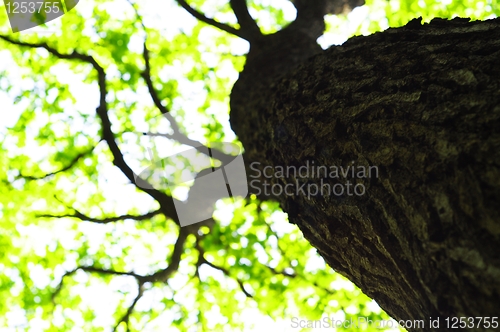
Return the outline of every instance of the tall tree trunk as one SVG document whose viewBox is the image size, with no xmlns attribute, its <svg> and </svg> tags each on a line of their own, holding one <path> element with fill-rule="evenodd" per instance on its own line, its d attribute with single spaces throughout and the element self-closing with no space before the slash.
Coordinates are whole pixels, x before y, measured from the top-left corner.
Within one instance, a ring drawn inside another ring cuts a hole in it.
<svg viewBox="0 0 500 332">
<path fill-rule="evenodd" d="M 500 291 L 500 18 L 479 23 L 457 18 L 451 21 L 436 19 L 422 26 L 419 20 L 412 21 L 405 28 L 393 29 L 367 37 L 356 37 L 339 47 L 334 47 L 313 57 L 291 72 L 271 75 L 257 82 L 250 72 L 252 65 L 250 54 L 247 66 L 235 86 L 231 98 L 232 125 L 246 148 L 246 162 L 261 163 L 256 168 L 284 166 L 308 166 L 309 172 L 281 177 L 277 173 L 270 180 L 261 175 L 257 181 L 269 181 L 284 210 L 331 267 L 351 280 L 376 301 L 394 318 L 406 320 L 425 320 L 425 327 L 413 329 L 430 331 L 429 318 L 441 317 L 440 328 L 446 327 L 445 317 L 482 317 L 499 315 Z M 343 177 L 340 168 L 336 179 L 330 166 L 355 168 L 356 172 Z M 328 174 L 317 175 L 319 166 L 328 166 Z M 473 330 L 489 330 L 476 320 Z M 279 193 L 279 187 L 293 194 Z M 257 175 L 257 171 L 249 169 L 250 175 Z M 297 64 L 293 62 L 283 61 L 284 65 Z"/>
</svg>

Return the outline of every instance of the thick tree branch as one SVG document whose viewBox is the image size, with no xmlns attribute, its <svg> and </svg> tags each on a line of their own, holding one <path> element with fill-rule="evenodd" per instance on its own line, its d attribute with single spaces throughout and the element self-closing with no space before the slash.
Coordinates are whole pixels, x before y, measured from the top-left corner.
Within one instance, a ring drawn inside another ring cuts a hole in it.
<svg viewBox="0 0 500 332">
<path fill-rule="evenodd" d="M 247 35 L 248 35 L 251 40 L 255 40 L 262 36 L 261 30 L 254 19 L 253 19 L 249 13 L 247 4 L 245 0 L 230 0 L 231 7 L 237 18 L 238 22 L 241 26 L 240 31 L 242 31 Z"/>
<path fill-rule="evenodd" d="M 36 43 L 28 43 L 13 39 L 8 36 L 0 35 L 0 39 L 1 39 L 15 45 L 31 48 L 31 49 L 38 48 L 42 48 L 46 50 L 53 55 L 60 59 L 71 60 L 78 60 L 89 63 L 100 68 L 100 66 L 95 59 L 91 56 L 79 53 L 76 50 L 69 54 L 65 54 L 61 53 L 56 49 L 50 46 L 46 42 Z"/>
<path fill-rule="evenodd" d="M 177 240 L 174 246 L 174 249 L 170 258 L 168 267 L 153 274 L 144 278 L 145 282 L 158 282 L 156 281 L 166 282 L 174 272 L 178 269 L 181 259 L 182 254 L 184 250 L 184 245 L 188 236 L 190 232 L 188 227 L 181 227 L 179 233 Z"/>
</svg>

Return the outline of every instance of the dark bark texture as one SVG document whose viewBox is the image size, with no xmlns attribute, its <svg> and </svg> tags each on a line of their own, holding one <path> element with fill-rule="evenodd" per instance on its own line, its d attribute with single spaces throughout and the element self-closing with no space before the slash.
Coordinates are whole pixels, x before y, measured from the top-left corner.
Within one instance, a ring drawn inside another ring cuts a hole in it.
<svg viewBox="0 0 500 332">
<path fill-rule="evenodd" d="M 296 44 L 298 48 L 309 50 L 300 58 L 278 61 L 268 58 L 267 69 L 262 71 L 250 52 L 247 65 L 231 96 L 231 121 L 246 150 L 247 163 L 258 161 L 264 166 L 346 166 L 378 167 L 378 176 L 350 178 L 351 183 L 361 183 L 366 189 L 365 195 L 276 195 L 291 222 L 297 224 L 311 243 L 334 269 L 351 280 L 396 319 L 425 319 L 440 317 L 482 317 L 499 315 L 500 289 L 500 19 L 472 23 L 467 19 L 434 20 L 428 25 L 415 20 L 404 27 L 350 40 L 343 45 L 321 52 L 306 38 Z M 346 179 L 311 176 L 272 178 L 271 183 L 280 185 L 304 183 L 326 189 Z M 482 326 L 470 330 L 489 330 Z M 285 70 L 299 64 L 293 71 Z M 428 325 L 422 330 L 433 330 Z"/>
</svg>

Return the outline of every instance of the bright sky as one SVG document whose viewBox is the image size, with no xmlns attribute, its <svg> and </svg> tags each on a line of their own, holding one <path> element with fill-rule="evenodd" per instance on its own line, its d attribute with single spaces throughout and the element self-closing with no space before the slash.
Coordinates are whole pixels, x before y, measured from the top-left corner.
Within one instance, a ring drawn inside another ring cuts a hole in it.
<svg viewBox="0 0 500 332">
<path fill-rule="evenodd" d="M 185 31 L 192 29 L 196 23 L 195 19 L 172 1 L 146 0 L 141 3 L 142 13 L 146 25 L 162 30 L 166 38 L 175 35 L 181 27 Z M 81 295 L 84 303 L 94 308 L 98 314 L 96 324 L 112 324 L 112 315 L 118 304 L 118 298 L 112 296 L 114 290 L 131 291 L 129 298 L 130 302 L 136 294 L 134 279 L 124 277 L 118 278 L 108 287 L 101 283 L 89 288 L 82 286 L 77 290 Z M 203 104 L 205 92 L 202 85 L 193 83 L 184 78 L 182 68 L 172 67 L 167 76 L 176 78 L 183 96 L 177 104 L 186 114 L 184 123 L 190 138 L 203 141 L 203 135 L 200 130 L 201 122 L 196 115 L 198 107 Z M 120 206 L 109 205 L 115 209 L 117 214 L 126 213 L 129 206 L 145 206 L 147 211 L 152 201 L 143 195 L 138 196 L 132 186 L 123 186 L 129 181 L 115 168 L 109 165 L 100 176 L 105 179 L 100 187 L 110 197 L 119 197 Z M 95 87 L 82 83 L 83 78 L 70 72 L 64 63 L 55 67 L 54 73 L 60 81 L 69 83 L 76 101 L 75 109 L 86 110 L 92 116 L 97 105 L 98 96 Z M 369 12 L 365 6 L 354 10 L 349 16 L 348 26 L 340 32 L 329 32 L 319 39 L 319 43 L 325 48 L 330 45 L 343 43 L 359 26 L 369 18 L 376 18 L 383 22 L 383 12 Z M 275 321 L 259 313 L 257 309 L 247 309 L 240 313 L 247 321 L 255 324 L 246 331 L 298 331 L 290 327 L 290 321 L 281 320 Z M 7 94 L 0 80 L 0 99 L 2 123 L 0 130 L 0 136 L 6 135 L 6 127 L 12 126 L 26 107 L 26 103 L 14 103 L 12 94 Z M 17 66 L 13 61 L 9 52 L 4 50 L 0 54 L 0 72 L 7 69 L 12 86 L 30 90 L 34 83 L 22 77 L 22 72 L 16 70 Z M 126 232 L 133 230 L 133 222 L 125 222 L 118 226 L 105 227 L 82 222 L 79 228 L 90 240 L 92 249 L 92 238 L 97 244 L 104 231 Z M 42 237 L 38 228 L 25 227 L 19 231 L 30 238 L 33 250 L 43 254 L 47 239 L 54 238 L 50 233 Z M 212 105 L 207 111 L 217 117 L 223 126 L 227 139 L 231 140 L 235 137 L 229 126 L 227 105 Z M 188 147 L 175 147 L 162 138 L 144 142 L 144 144 L 155 144 L 159 154 L 169 155 Z M 114 15 L 130 15 L 130 5 L 124 0 L 116 0 L 106 3 L 105 7 Z M 14 308 L 7 318 L 11 327 L 1 331 L 15 331 L 14 327 L 25 323 L 22 308 Z M 232 207 L 220 202 L 214 215 L 223 223 L 229 223 L 232 215 Z M 60 24 L 60 18 L 42 27 L 32 29 L 22 33 L 52 34 L 57 32 Z M 292 21 L 295 16 L 295 9 L 288 0 L 273 0 L 273 6 L 282 8 L 287 19 Z M 273 215 L 272 226 L 278 232 L 287 232 L 290 227 L 283 213 Z M 32 276 L 42 287 L 54 282 L 49 275 L 38 267 L 33 267 Z M 164 313 L 148 331 L 156 330 L 155 327 L 167 326 L 174 318 L 174 313 L 166 308 Z M 140 172 L 142 155 L 132 156 L 140 151 L 131 147 L 127 159 L 135 171 Z M 157 291 L 150 291 L 138 304 L 138 309 L 146 309 L 152 305 L 155 297 L 164 296 Z M 82 0 L 74 9 L 90 19 L 92 11 L 92 2 Z M 245 54 L 249 47 L 245 41 L 235 40 L 231 46 L 233 54 Z M 43 160 L 45 156 L 43 151 L 29 145 L 25 151 L 32 159 Z M 201 277 L 211 275 L 221 280 L 226 280 L 221 272 L 205 266 L 200 271 Z M 187 280 L 184 275 L 178 274 L 168 282 L 175 289 L 181 289 Z M 201 8 L 210 16 L 217 14 L 211 10 L 224 1 L 210 0 Z M 238 74 L 228 66 L 217 74 L 236 80 Z M 159 243 L 158 248 L 175 241 L 175 236 L 165 239 L 150 238 Z M 160 260 L 168 255 L 164 250 L 148 260 L 141 262 L 146 266 L 155 259 Z M 144 89 L 136 92 L 139 100 L 149 102 L 150 96 Z M 261 24 L 270 25 L 270 18 L 264 13 L 251 13 L 255 16 L 259 15 Z M 213 311 L 206 314 L 215 321 L 224 319 L 215 307 Z M 33 322 L 30 331 L 41 331 L 44 325 L 43 320 Z M 142 49 L 142 40 L 136 39 L 131 42 L 130 48 L 138 51 Z M 11 152 L 16 153 L 18 149 L 7 135 L 5 141 Z M 321 258 L 310 262 L 312 270 L 325 265 Z M 204 29 L 204 40 L 210 41 L 214 35 L 213 29 Z M 98 128 L 88 128 L 82 123 L 73 124 L 87 132 L 97 132 Z M 220 15 L 216 18 L 230 22 L 236 21 L 231 15 Z M 61 222 L 58 238 L 64 238 L 64 232 L 70 232 Z M 91 194 L 82 188 L 79 192 L 83 201 Z M 76 274 L 75 280 L 84 280 L 88 278 L 84 272 Z M 181 200 L 188 192 L 181 189 L 175 193 Z M 62 313 L 55 311 L 56 322 L 63 319 Z M 203 54 L 205 60 L 209 62 L 212 54 Z M 42 126 L 45 121 L 41 115 L 37 125 Z M 142 273 L 141 266 L 133 266 L 137 273 Z M 326 19 L 335 24 L 336 17 L 330 17 Z M 71 249 L 72 243 L 63 243 L 64 247 Z M 271 0 L 262 0 L 262 4 L 269 4 Z M 65 271 L 61 269 L 57 273 L 60 277 Z M 70 311 L 65 314 L 79 318 Z M 142 119 L 134 119 L 134 123 L 141 123 Z M 147 131 L 147 124 L 143 123 L 144 131 Z M 69 270 L 76 266 L 64 266 Z M 349 284 L 336 286 L 353 287 Z M 21 291 L 18 286 L 13 292 Z M 378 307 L 373 301 L 374 310 Z M 140 250 L 135 255 L 141 256 Z M 177 296 L 182 297 L 182 290 Z M 184 305 L 190 305 L 183 300 Z"/>
</svg>

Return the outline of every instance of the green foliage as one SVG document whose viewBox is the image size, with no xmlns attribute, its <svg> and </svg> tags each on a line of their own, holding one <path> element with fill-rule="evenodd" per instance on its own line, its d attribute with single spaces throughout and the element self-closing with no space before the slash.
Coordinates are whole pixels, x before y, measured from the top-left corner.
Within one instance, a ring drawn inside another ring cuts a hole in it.
<svg viewBox="0 0 500 332">
<path fill-rule="evenodd" d="M 366 35 L 387 29 L 389 27 L 399 27 L 404 25 L 413 19 L 422 17 L 423 22 L 428 22 L 434 18 L 438 17 L 443 18 L 468 17 L 474 20 L 482 20 L 497 17 L 500 13 L 500 2 L 496 0 L 421 0 L 417 1 L 413 0 L 365 0 L 366 5 L 355 9 L 354 11 L 346 15 L 331 16 L 327 18 L 327 31 L 325 36 L 329 36 L 328 40 L 332 43 L 338 44 L 342 43 L 350 37 L 354 35 Z"/>
<path fill-rule="evenodd" d="M 141 221 L 128 220 L 99 224 L 64 216 L 79 212 L 96 219 L 126 214 L 138 215 L 158 208 L 158 204 L 128 181 L 113 164 L 111 152 L 101 138 L 101 123 L 95 112 L 99 98 L 96 71 L 84 62 L 58 60 L 45 50 L 22 47 L 0 40 L 0 97 L 3 123 L 0 129 L 0 299 L 0 326 L 1 330 L 58 331 L 101 331 L 110 328 L 123 317 L 138 292 L 134 277 L 79 271 L 64 275 L 80 266 L 91 266 L 146 275 L 167 267 L 178 233 L 178 227 L 161 214 Z M 325 315 L 348 320 L 363 316 L 373 320 L 389 319 L 387 314 L 349 282 L 329 268 L 275 203 L 260 203 L 254 196 L 238 203 L 221 201 L 215 214 L 216 223 L 210 232 L 204 227 L 199 242 L 193 234 L 188 236 L 178 270 L 167 283 L 144 283 L 143 294 L 129 319 L 130 331 L 236 331 L 283 327 L 289 328 L 291 318 L 318 319 Z M 92 55 L 107 73 L 108 105 L 113 130 L 127 162 L 138 172 L 149 165 L 147 147 L 152 143 L 142 137 L 143 131 L 168 132 L 169 128 L 155 107 L 142 77 L 145 64 L 142 52 L 144 41 L 150 51 L 152 80 L 159 97 L 189 137 L 204 142 L 236 141 L 228 123 L 230 89 L 243 65 L 247 45 L 224 32 L 196 21 L 171 1 L 137 3 L 145 28 L 140 22 L 131 6 L 124 1 L 83 1 L 69 13 L 41 28 L 42 32 L 8 35 L 13 39 L 31 43 L 45 42 L 62 54 L 80 53 Z M 418 15 L 424 18 L 466 16 L 481 19 L 499 15 L 498 1 L 392 1 L 368 0 L 366 6 L 349 15 L 328 18 L 328 34 L 368 34 L 391 26 L 401 26 Z M 266 33 L 277 31 L 293 20 L 288 2 L 249 1 L 252 13 Z M 192 5 L 222 21 L 235 24 L 227 2 L 195 0 Z M 159 138 L 154 140 L 160 157 L 171 155 L 180 146 Z M 8 22 L 4 10 L 0 9 L 0 27 L 7 32 Z M 207 263 L 200 265 L 199 256 L 203 252 Z M 117 330 L 126 330 L 123 322 Z"/>
</svg>

